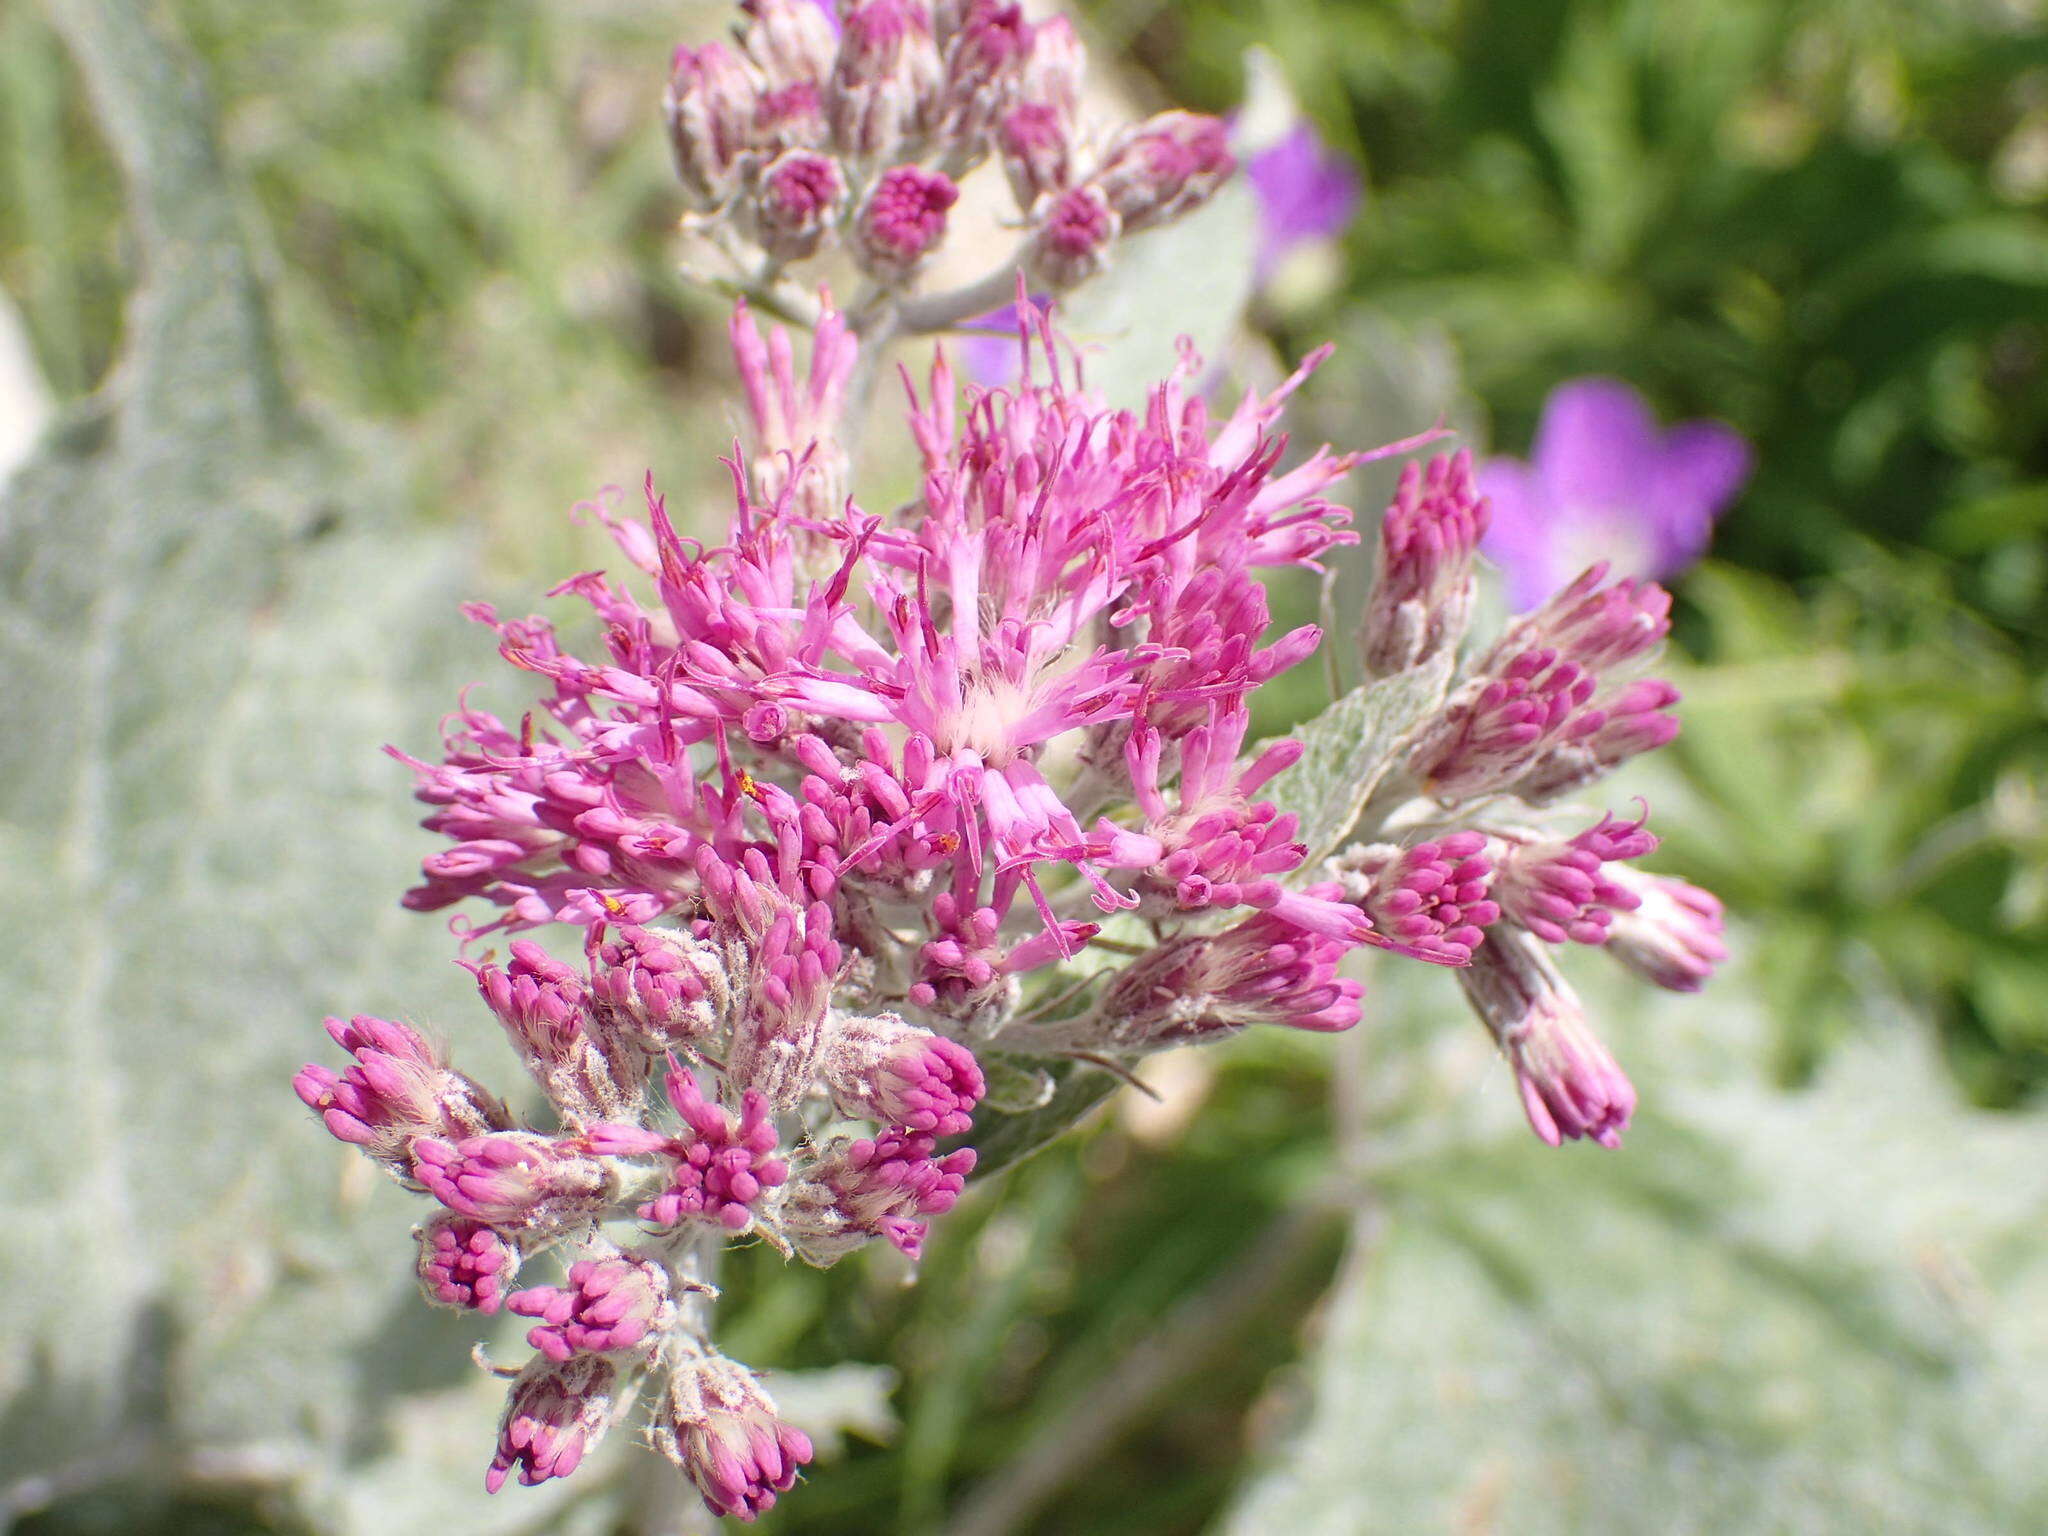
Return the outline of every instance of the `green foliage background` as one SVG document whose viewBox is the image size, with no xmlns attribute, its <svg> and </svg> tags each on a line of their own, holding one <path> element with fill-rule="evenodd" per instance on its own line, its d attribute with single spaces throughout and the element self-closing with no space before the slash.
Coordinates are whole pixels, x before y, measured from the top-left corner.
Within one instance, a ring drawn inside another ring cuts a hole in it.
<svg viewBox="0 0 2048 1536">
<path fill-rule="evenodd" d="M 1377 442 L 1447 413 L 1481 441 L 1519 451 L 1558 379 L 1599 370 L 1636 382 L 1671 416 L 1720 415 L 1756 443 L 1759 473 L 1680 599 L 1687 735 L 1638 789 L 1655 802 L 1668 867 L 1713 884 L 1738 916 L 1739 962 L 1703 999 L 1649 999 L 1577 966 L 1647 1105 L 1621 1154 L 1540 1148 L 1446 977 L 1378 974 L 1371 1023 L 1343 1041 L 1257 1038 L 1164 1066 L 1165 1107 L 1124 1103 L 949 1217 L 913 1289 L 883 1264 L 819 1274 L 743 1253 L 727 1274 L 726 1343 L 852 1436 L 762 1528 L 808 1532 L 2008 1531 L 2048 1524 L 2038 1443 L 2048 1362 L 2047 1137 L 2035 1099 L 2048 1066 L 2048 732 L 2048 34 L 2029 0 L 1383 3 L 1109 0 L 1090 8 L 1098 58 L 1134 59 L 1131 89 L 1221 111 L 1237 101 L 1246 46 L 1270 48 L 1322 133 L 1359 159 L 1371 189 L 1335 268 L 1285 273 L 1252 316 L 1285 355 L 1334 335 L 1343 349 L 1303 401 L 1312 435 Z M 405 1199 L 347 1177 L 287 1090 L 325 1011 L 403 1010 L 441 1025 L 486 1075 L 509 1076 L 431 931 L 390 909 L 420 842 L 378 742 L 424 745 L 456 682 L 492 671 L 489 646 L 445 617 L 477 589 L 523 604 L 538 584 L 603 557 L 561 510 L 647 469 L 712 515 L 730 425 L 718 303 L 671 270 L 673 203 L 654 114 L 667 47 L 720 24 L 720 7 L 625 0 L 19 1 L 0 12 L 0 273 L 66 417 L 0 508 L 8 740 L 1 746 L 8 1225 L 0 1262 L 0 1525 L 27 1531 L 676 1531 L 690 1515 L 672 1486 L 611 1456 L 554 1496 L 478 1491 L 494 1411 L 466 1337 L 408 1300 Z M 192 50 L 211 104 L 149 62 L 157 31 Z M 1307 672 L 1264 701 L 1275 730 L 1323 705 Z M 1233 364 L 1255 377 L 1274 363 L 1248 339 Z"/>
</svg>

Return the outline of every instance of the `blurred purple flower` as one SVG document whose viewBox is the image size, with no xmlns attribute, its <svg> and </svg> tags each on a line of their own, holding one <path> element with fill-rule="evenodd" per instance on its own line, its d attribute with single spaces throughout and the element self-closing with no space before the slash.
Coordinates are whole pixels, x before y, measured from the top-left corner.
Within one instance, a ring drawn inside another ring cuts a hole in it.
<svg viewBox="0 0 2048 1536">
<path fill-rule="evenodd" d="M 1332 238 L 1342 232 L 1356 212 L 1362 197 L 1361 177 L 1347 159 L 1328 148 L 1306 119 L 1300 119 L 1280 140 L 1246 157 L 1245 170 L 1257 201 L 1259 228 L 1256 280 L 1263 288 L 1290 253 L 1308 242 Z"/>
<path fill-rule="evenodd" d="M 1607 561 L 1616 577 L 1668 579 L 1704 555 L 1715 521 L 1745 483 L 1751 469 L 1751 449 L 1737 432 L 1713 421 L 1691 421 L 1662 430 L 1641 394 L 1621 381 L 1596 377 L 1568 381 L 1552 391 L 1544 407 L 1529 462 L 1505 457 L 1488 460 L 1479 469 L 1479 488 L 1491 503 L 1491 522 L 1480 547 L 1506 574 L 1511 607 L 1528 610 L 1597 559 Z"/>
<path fill-rule="evenodd" d="M 954 357 L 966 379 L 991 388 L 1013 384 L 1021 377 L 1022 353 L 1019 337 L 1020 315 L 1018 307 L 1014 302 L 969 321 L 954 345 Z M 1047 302 L 1045 295 L 1031 295 L 1032 304 L 1041 306 Z"/>
</svg>

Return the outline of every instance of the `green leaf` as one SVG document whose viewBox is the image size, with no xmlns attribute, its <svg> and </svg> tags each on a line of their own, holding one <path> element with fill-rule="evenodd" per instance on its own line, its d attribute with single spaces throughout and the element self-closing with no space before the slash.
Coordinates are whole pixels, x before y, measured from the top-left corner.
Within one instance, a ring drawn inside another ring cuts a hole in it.
<svg viewBox="0 0 2048 1536">
<path fill-rule="evenodd" d="M 1444 652 L 1417 667 L 1353 689 L 1293 733 L 1306 748 L 1300 760 L 1269 787 L 1268 796 L 1282 810 L 1300 816 L 1299 838 L 1310 850 L 1303 867 L 1312 870 L 1346 839 L 1370 797 L 1396 762 L 1399 747 L 1418 725 L 1434 714 L 1444 699 L 1453 665 L 1451 653 Z"/>
<path fill-rule="evenodd" d="M 1038 1152 L 1065 1134 L 1122 1086 L 1120 1078 L 1103 1069 L 1067 1060 L 1050 1063 L 1045 1073 L 1055 1084 L 1051 1095 L 1038 1108 L 1015 1114 L 983 1112 L 965 1140 L 977 1151 L 976 1180 L 983 1179 Z"/>
<path fill-rule="evenodd" d="M 8 1305 L 0 1315 L 0 1437 L 9 1474 L 28 1475 L 116 1445 L 137 1445 L 171 1487 L 185 1448 L 255 1461 L 311 1491 L 385 1452 L 391 1398 L 472 1377 L 466 1324 L 429 1314 L 410 1292 L 412 1202 L 325 1136 L 291 1092 L 297 1066 L 334 1053 L 317 1026 L 324 1012 L 424 1010 L 429 1019 L 476 1014 L 440 924 L 396 908 L 420 848 L 401 773 L 374 749 L 397 722 L 427 723 L 453 694 L 459 564 L 447 542 L 406 531 L 394 448 L 313 424 L 290 398 L 200 86 L 183 56 L 131 0 L 67 0 L 53 8 L 127 183 L 142 268 L 121 364 L 104 392 L 63 422 L 0 503 L 0 646 L 16 728 L 0 734 L 0 965 L 9 1005 L 0 1012 L 0 1113 L 10 1128 Z M 489 1532 L 532 1514 L 486 1509 L 479 1483 L 493 1422 L 488 1411 L 461 1421 L 470 1449 L 460 1511 L 439 1527 Z M 335 1529 L 410 1530 L 387 1511 Z"/>
<path fill-rule="evenodd" d="M 987 1087 L 981 1102 L 982 1108 L 1013 1116 L 1041 1109 L 1053 1098 L 1058 1082 L 1042 1060 L 1001 1052 L 984 1051 L 977 1056 Z"/>
<path fill-rule="evenodd" d="M 1657 1116 L 1638 1122 L 1620 1152 L 1545 1150 L 1526 1137 L 1425 1158 L 1382 1179 L 1382 1204 L 1360 1212 L 1350 1257 L 1331 1298 L 1306 1421 L 1218 1529 L 1337 1536 L 1459 1528 L 1598 1536 L 1657 1527 L 1700 1531 L 1993 1532 L 2041 1528 L 2048 1515 L 2048 1475 L 2039 1458 L 2038 1427 L 2048 1406 L 2048 1255 L 2036 1238 L 2048 1209 L 2048 1173 L 2038 1155 L 2044 1120 L 1967 1110 L 1913 1035 L 1899 1027 L 1841 1050 L 1814 1091 L 1776 1094 L 1754 1069 L 1725 1066 L 1727 997 L 1710 1031 L 1681 1025 L 1683 1004 L 1660 1008 L 1653 1028 L 1677 1059 L 1651 1072 Z"/>
</svg>

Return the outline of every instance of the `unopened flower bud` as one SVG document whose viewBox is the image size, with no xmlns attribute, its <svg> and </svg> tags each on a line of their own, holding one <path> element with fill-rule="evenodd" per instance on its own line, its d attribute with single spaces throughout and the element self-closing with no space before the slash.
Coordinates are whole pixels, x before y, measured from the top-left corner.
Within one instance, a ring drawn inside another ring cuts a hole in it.
<svg viewBox="0 0 2048 1536">
<path fill-rule="evenodd" d="M 978 162 L 986 152 L 988 131 L 1015 98 L 1019 78 L 1032 45 L 1032 29 L 1015 0 L 971 0 L 945 46 L 945 77 L 941 95 L 939 135 L 945 143 L 947 167 L 958 175 Z"/>
<path fill-rule="evenodd" d="M 743 47 L 767 80 L 770 90 L 796 83 L 821 86 L 831 75 L 838 51 L 838 38 L 824 8 L 814 0 L 742 0 L 742 7 L 751 19 L 744 32 Z"/>
<path fill-rule="evenodd" d="M 827 88 L 826 107 L 834 142 L 840 152 L 866 166 L 914 156 L 921 151 L 935 120 L 943 69 L 922 0 L 870 0 L 845 12 L 836 66 Z"/>
<path fill-rule="evenodd" d="M 1685 881 L 1623 868 L 1614 872 L 1616 880 L 1637 899 L 1634 908 L 1616 911 L 1605 950 L 1632 971 L 1659 986 L 1676 992 L 1698 991 L 1727 957 L 1722 903 L 1710 893 Z"/>
<path fill-rule="evenodd" d="M 664 1087 L 683 1125 L 673 1136 L 632 1124 L 595 1126 L 585 1135 L 589 1147 L 605 1156 L 660 1157 L 666 1161 L 668 1180 L 657 1197 L 639 1207 L 638 1215 L 656 1226 L 669 1229 L 686 1220 L 710 1222 L 737 1233 L 751 1226 L 766 1194 L 787 1179 L 787 1163 L 776 1155 L 779 1138 L 762 1094 L 746 1092 L 739 1117 L 704 1098 L 691 1071 L 678 1065 L 667 1074 Z"/>
<path fill-rule="evenodd" d="M 1029 214 L 1042 198 L 1063 189 L 1069 181 L 1071 161 L 1071 130 L 1051 106 L 1028 102 L 1013 106 L 1000 116 L 995 128 L 995 140 L 1009 184 L 1020 209 Z"/>
<path fill-rule="evenodd" d="M 1062 191 L 1070 184 L 1084 59 L 1082 45 L 1066 17 L 1056 16 L 1036 25 L 1012 98 L 994 120 L 994 140 L 1019 208 L 1030 214 L 1043 197 Z"/>
<path fill-rule="evenodd" d="M 1677 689 L 1664 680 L 1646 677 L 1599 698 L 1581 721 L 1588 728 L 1544 752 L 1512 785 L 1515 794 L 1532 805 L 1541 805 L 1586 788 L 1631 758 L 1667 745 L 1679 732 L 1679 719 L 1667 710 L 1680 699 Z"/>
<path fill-rule="evenodd" d="M 511 963 L 506 968 L 485 964 L 471 966 L 483 998 L 502 1023 L 515 1049 L 539 1086 L 571 1126 L 630 1117 L 642 1099 L 648 1059 L 644 1050 L 624 1039 L 600 1040 L 587 1029 L 587 991 L 581 973 L 547 955 L 537 944 L 522 940 L 511 944 Z"/>
<path fill-rule="evenodd" d="M 1051 204 L 1032 240 L 1028 258 L 1032 273 L 1053 288 L 1070 288 L 1100 273 L 1109 263 L 1112 250 L 1122 227 L 1118 216 L 1099 187 L 1087 185 L 1064 192 Z"/>
<path fill-rule="evenodd" d="M 1452 965 L 1463 965 L 1483 941 L 1485 928 L 1499 918 L 1501 908 L 1488 894 L 1494 871 L 1485 853 L 1485 836 L 1466 830 L 1406 847 L 1378 844 L 1355 847 L 1332 862 L 1347 897 L 1364 912 L 1376 930 L 1410 954 Z"/>
<path fill-rule="evenodd" d="M 837 162 L 827 155 L 805 150 L 790 150 L 773 161 L 761 174 L 759 189 L 751 205 L 753 235 L 763 249 L 779 260 L 792 261 L 809 257 L 817 251 L 845 211 L 848 191 L 845 178 Z"/>
<path fill-rule="evenodd" d="M 416 1189 L 410 1148 L 419 1136 L 468 1137 L 506 1128 L 512 1123 L 502 1104 L 473 1080 L 449 1067 L 417 1032 L 402 1024 L 359 1014 L 346 1022 L 330 1017 L 324 1023 L 330 1036 L 356 1059 L 342 1075 L 310 1063 L 294 1077 L 293 1088 L 336 1138 L 357 1146 L 395 1176 Z"/>
<path fill-rule="evenodd" d="M 1023 63 L 1018 92 L 1019 100 L 1049 107 L 1070 131 L 1077 117 L 1086 65 L 1085 49 L 1069 17 L 1054 14 L 1032 29 L 1029 52 Z"/>
<path fill-rule="evenodd" d="M 1213 935 L 1186 936 L 1164 942 L 1113 978 L 1092 1014 L 1101 1047 L 1121 1051 L 1148 1051 L 1218 1039 L 1258 1023 L 1319 1031 L 1348 1030 L 1360 1017 L 1361 984 L 1336 973 L 1349 943 L 1298 927 L 1272 911 L 1263 913 Z M 1312 887 L 1305 895 L 1339 895 L 1338 886 Z"/>
<path fill-rule="evenodd" d="M 535 1487 L 550 1479 L 568 1477 L 601 1440 L 625 1405 L 617 1401 L 618 1372 L 613 1363 L 599 1355 L 583 1354 L 561 1362 L 537 1355 L 513 1382 L 500 1426 L 498 1447 L 486 1476 L 486 1490 L 495 1494 L 516 1468 L 521 1485 Z"/>
<path fill-rule="evenodd" d="M 664 111 L 678 174 L 692 205 L 707 212 L 723 205 L 737 186 L 743 159 L 752 144 L 759 87 L 750 66 L 721 43 L 712 42 L 699 49 L 678 48 L 664 100 Z"/>
<path fill-rule="evenodd" d="M 968 1147 L 937 1157 L 934 1136 L 894 1127 L 875 1137 L 836 1143 L 793 1182 L 778 1212 L 780 1224 L 807 1262 L 826 1267 L 875 1236 L 882 1237 L 913 1260 L 919 1257 L 930 1217 L 947 1212 L 957 1202 L 978 1155 Z"/>
<path fill-rule="evenodd" d="M 1454 693 L 1436 720 L 1423 731 L 1409 757 L 1409 770 L 1428 794 L 1448 803 L 1503 790 L 1558 745 L 1602 724 L 1600 715 L 1582 713 L 1596 689 L 1596 679 L 1552 649 L 1539 647 L 1512 654 L 1467 681 Z"/>
<path fill-rule="evenodd" d="M 635 1350 L 649 1356 L 674 1316 L 669 1277 L 661 1264 L 626 1253 L 609 1258 L 580 1260 L 568 1267 L 566 1287 L 544 1286 L 520 1290 L 505 1298 L 505 1306 L 513 1313 L 539 1320 L 526 1336 L 528 1344 L 559 1364 L 579 1353 L 614 1354 Z"/>
<path fill-rule="evenodd" d="M 646 1051 L 657 1053 L 702 1042 L 717 1029 L 731 1003 L 731 984 L 722 958 L 712 946 L 675 930 L 629 926 L 616 928 L 595 948 L 590 983 L 593 1008 L 608 1030 L 618 1032 Z"/>
<path fill-rule="evenodd" d="M 806 81 L 800 81 L 761 93 L 755 104 L 751 139 L 757 161 L 792 149 L 819 150 L 827 145 L 828 133 L 820 87 Z"/>
<path fill-rule="evenodd" d="M 1669 630 L 1670 594 L 1655 582 L 1619 580 L 1607 583 L 1608 563 L 1600 561 L 1540 607 L 1511 626 L 1502 639 L 1502 647 L 1536 644 L 1555 648 L 1563 657 L 1590 671 L 1599 672 L 1647 654 L 1661 644 Z"/>
<path fill-rule="evenodd" d="M 492 1314 L 499 1310 L 506 1286 L 515 1278 L 523 1256 L 518 1237 L 471 1218 L 443 1212 L 413 1230 L 418 1247 L 417 1273 L 428 1301 L 437 1305 Z"/>
<path fill-rule="evenodd" d="M 887 171 L 877 182 L 856 218 L 856 252 L 864 267 L 881 281 L 904 283 L 944 238 L 948 211 L 959 198 L 958 188 L 948 177 L 910 164 Z"/>
<path fill-rule="evenodd" d="M 1469 1001 L 1501 1046 L 1513 1068 L 1527 1118 L 1538 1137 L 1555 1147 L 1565 1138 L 1589 1138 L 1608 1148 L 1616 1147 L 1637 1102 L 1632 1085 L 1587 1022 L 1581 1002 L 1560 975 L 1544 941 L 1513 924 L 1501 923 L 1490 929 L 1487 943 L 1473 954 L 1471 965 L 1457 972 Z"/>
<path fill-rule="evenodd" d="M 1403 469 L 1394 498 L 1381 522 L 1379 565 L 1367 604 L 1360 639 L 1366 671 L 1374 677 L 1391 676 L 1457 647 L 1468 626 L 1474 587 L 1472 568 L 1474 551 L 1487 526 L 1488 504 L 1477 494 L 1469 451 L 1431 459 L 1426 471 L 1412 461 Z"/>
<path fill-rule="evenodd" d="M 985 1091 L 983 1076 L 973 1054 L 964 1046 L 914 1026 L 894 1014 L 862 1015 L 836 1014 L 821 1064 L 826 1081 L 842 1114 L 945 1137 L 968 1131 L 973 1110 Z"/>
<path fill-rule="evenodd" d="M 1643 822 L 1623 823 L 1605 815 L 1600 822 L 1568 840 L 1548 839 L 1504 842 L 1497 860 L 1493 893 L 1506 916 L 1548 943 L 1605 943 L 1614 914 L 1632 909 L 1639 901 L 1630 888 L 1617 880 L 1619 861 L 1640 857 L 1654 850 L 1659 840 L 1645 829 Z"/>
<path fill-rule="evenodd" d="M 1235 169 L 1235 161 L 1228 148 L 1228 131 L 1220 119 L 1181 111 L 1163 112 L 1130 129 L 1113 145 L 1091 181 L 1099 187 L 1129 232 L 1176 218 L 1207 200 Z"/>
<path fill-rule="evenodd" d="M 814 1448 L 805 1434 L 779 1419 L 774 1402 L 751 1371 L 722 1355 L 705 1351 L 676 1365 L 665 1393 L 651 1416 L 649 1434 L 655 1446 L 690 1479 L 715 1517 L 732 1516 L 747 1524 L 775 1505 L 777 1495 L 792 1488 L 800 1468 L 811 1460 Z"/>
<path fill-rule="evenodd" d="M 503 1132 L 454 1142 L 426 1137 L 413 1142 L 414 1172 L 427 1191 L 454 1212 L 509 1231 L 554 1230 L 599 1218 L 617 1190 L 613 1173 L 603 1162 L 580 1151 L 575 1143 L 530 1132 Z"/>
</svg>

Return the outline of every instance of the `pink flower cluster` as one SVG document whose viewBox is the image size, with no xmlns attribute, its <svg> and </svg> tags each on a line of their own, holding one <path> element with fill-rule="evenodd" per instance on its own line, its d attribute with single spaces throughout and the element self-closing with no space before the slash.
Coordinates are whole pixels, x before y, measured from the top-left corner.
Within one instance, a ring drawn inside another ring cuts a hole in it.
<svg viewBox="0 0 2048 1536">
<path fill-rule="evenodd" d="M 441 1208 L 418 1228 L 417 1276 L 434 1304 L 531 1318 L 534 1356 L 513 1380 L 486 1486 L 567 1476 L 643 1395 L 652 1401 L 649 1434 L 717 1513 L 749 1521 L 790 1488 L 812 1450 L 750 1373 L 710 1343 L 707 1257 L 727 1241 L 759 1241 L 820 1267 L 877 1243 L 914 1260 L 973 1172 L 985 1049 L 1114 1063 L 1262 1025 L 1336 1032 L 1361 1020 L 1364 989 L 1345 963 L 1362 946 L 1453 969 L 1508 1060 L 1537 1133 L 1616 1144 L 1635 1097 L 1554 963 L 1555 945 L 1596 944 L 1659 986 L 1695 990 L 1724 956 L 1719 905 L 1703 891 L 1632 867 L 1657 841 L 1645 828 L 1557 803 L 1675 732 L 1673 688 L 1640 672 L 1668 629 L 1667 595 L 1595 568 L 1466 659 L 1475 549 L 1489 518 L 1464 454 L 1408 466 L 1379 532 L 1379 569 L 1357 642 L 1367 681 L 1332 714 L 1390 697 L 1410 711 L 1331 786 L 1295 787 L 1304 741 L 1249 745 L 1254 691 L 1318 651 L 1320 628 L 1275 629 L 1261 572 L 1308 569 L 1357 536 L 1331 489 L 1355 466 L 1442 435 L 1366 452 L 1290 453 L 1280 417 L 1327 348 L 1277 388 L 1212 413 L 1191 356 L 1134 411 L 1106 407 L 1018 280 L 1023 383 L 960 389 L 942 352 L 908 395 L 915 492 L 884 511 L 857 498 L 843 439 L 872 334 L 923 330 L 904 288 L 943 232 L 958 175 L 999 154 L 1030 225 L 1024 266 L 1078 281 L 1115 236 L 1193 207 L 1229 168 L 1215 122 L 1169 112 L 1084 154 L 1075 121 L 1080 53 L 1065 22 L 1028 23 L 1007 0 L 852 0 L 835 28 L 812 0 L 748 0 L 739 40 L 678 55 L 667 115 L 686 189 L 707 228 L 766 250 L 755 293 L 838 230 L 873 283 L 851 317 L 819 299 L 808 354 L 737 305 L 730 330 L 751 427 L 732 459 L 730 515 L 676 520 L 649 480 L 644 517 L 596 503 L 624 573 L 581 572 L 549 593 L 588 609 L 596 639 L 572 649 L 550 620 L 469 608 L 542 696 L 515 724 L 462 700 L 435 760 L 406 757 L 440 847 L 404 903 L 452 917 L 465 946 L 503 934 L 509 955 L 464 961 L 548 1109 L 524 1121 L 402 1022 L 328 1020 L 347 1067 L 306 1066 L 293 1086 L 329 1131 Z M 581 930 L 580 964 L 521 935 L 554 923 Z M 514 1286 L 542 1253 L 563 1261 L 560 1283 Z"/>
<path fill-rule="evenodd" d="M 655 1422 L 657 1443 L 713 1457 L 681 1464 L 715 1508 L 750 1518 L 786 1489 L 810 1451 L 744 1369 L 709 1352 L 696 1317 L 707 1287 L 692 1277 L 697 1245 L 749 1234 L 824 1263 L 878 1237 L 915 1257 L 929 1217 L 951 1207 L 976 1159 L 972 1148 L 941 1149 L 937 1138 L 968 1132 L 985 1084 L 971 1051 L 896 1017 L 863 1018 L 828 1006 L 841 967 L 834 950 L 801 936 L 801 906 L 752 848 L 727 870 L 703 847 L 695 860 L 701 914 L 686 930 L 591 926 L 585 970 L 561 963 L 527 940 L 512 944 L 512 965 L 473 964 L 480 991 L 549 1103 L 559 1129 L 525 1127 L 404 1024 L 364 1017 L 328 1027 L 354 1060 L 342 1074 L 309 1065 L 295 1085 L 331 1130 L 444 1207 L 418 1229 L 418 1275 L 430 1302 L 488 1314 L 503 1308 L 535 1320 L 527 1339 L 540 1354 L 514 1382 L 488 1484 L 495 1490 L 514 1472 L 528 1485 L 570 1472 L 639 1395 L 644 1377 L 665 1378 L 656 1411 L 697 1413 L 701 1398 L 676 1385 L 678 1375 L 716 1374 L 729 1409 L 716 1436 L 695 1421 Z M 819 1096 L 878 1126 L 873 1138 L 815 1146 L 788 1084 L 788 1040 L 801 1041 Z M 528 1260 L 551 1248 L 568 1259 L 565 1284 L 509 1289 Z M 663 1082 L 672 1120 L 651 1107 L 645 1089 L 657 1044 L 692 1055 L 694 1069 L 671 1054 Z M 622 1247 L 607 1228 L 637 1218 L 637 1247 Z M 777 1449 L 727 1460 L 733 1437 Z M 736 1110 L 705 1093 L 710 1074 Z"/>
<path fill-rule="evenodd" d="M 1018 263 L 1053 288 L 1070 286 L 1103 269 L 1120 235 L 1172 219 L 1205 199 L 1235 169 L 1222 121 L 1173 111 L 1098 139 L 1080 120 L 1085 51 L 1064 16 L 1033 23 L 1013 0 L 849 0 L 836 19 L 814 0 L 748 0 L 733 39 L 677 50 L 664 107 L 670 140 L 693 223 L 727 244 L 744 238 L 776 266 L 843 244 L 872 280 L 890 289 L 908 286 L 944 239 L 961 178 L 992 157 L 999 161 L 1026 225 Z"/>
</svg>

